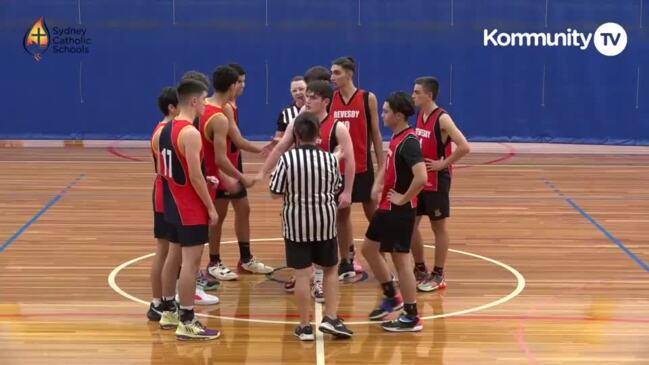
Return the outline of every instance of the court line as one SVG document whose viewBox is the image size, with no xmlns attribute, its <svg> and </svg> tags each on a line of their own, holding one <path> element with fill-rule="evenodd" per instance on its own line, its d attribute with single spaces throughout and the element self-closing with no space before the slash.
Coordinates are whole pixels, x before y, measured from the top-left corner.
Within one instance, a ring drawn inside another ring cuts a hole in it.
<svg viewBox="0 0 649 365">
<path fill-rule="evenodd" d="M 83 173 L 73 180 L 60 192 L 53 198 L 38 212 L 11 236 L 0 248 L 0 253 L 1 253 L 20 237 L 28 229 L 43 215 L 59 201 L 69 190 L 85 176 Z"/>
<path fill-rule="evenodd" d="M 325 363 L 324 338 L 323 333 L 318 330 L 318 326 L 322 321 L 322 304 L 315 301 L 315 325 L 313 330 L 315 331 L 316 349 L 316 365 L 324 365 Z"/>
<path fill-rule="evenodd" d="M 577 204 L 569 196 L 565 194 L 551 181 L 545 177 L 542 177 L 543 182 L 567 202 L 571 206 L 592 224 L 610 240 L 614 243 L 634 261 L 646 271 L 649 272 L 649 265 L 641 259 L 631 250 L 627 247 L 616 237 L 612 234 Z"/>
<path fill-rule="evenodd" d="M 524 290 L 526 283 L 524 276 L 515 269 L 508 265 L 497 260 L 469 252 L 453 249 L 449 249 L 450 252 L 458 253 L 486 261 L 501 267 L 512 273 L 516 279 L 516 286 L 512 292 L 505 296 L 486 304 L 458 311 L 428 316 L 421 317 L 422 320 L 459 316 L 492 308 L 505 303 L 511 300 L 517 296 Z M 116 278 L 120 271 L 133 264 L 155 255 L 155 253 L 150 253 L 130 260 L 119 265 L 108 275 L 108 284 L 118 294 L 132 301 L 148 306 L 149 302 L 136 297 L 126 292 L 119 287 L 116 282 Z M 201 317 L 235 321 L 239 321 L 270 324 L 295 324 L 298 322 L 273 320 L 241 318 L 229 316 L 220 316 L 201 313 L 195 314 Z M 267 241 L 283 241 L 283 238 L 261 238 L 249 240 L 252 242 Z M 351 325 L 372 324 L 378 324 L 374 321 L 354 321 L 346 323 Z M 230 244 L 235 243 L 238 241 L 225 241 L 221 244 Z M 427 248 L 435 248 L 431 245 L 423 245 Z M 355 239 L 355 241 L 364 241 L 359 239 Z"/>
<path fill-rule="evenodd" d="M 511 320 L 536 321 L 543 322 L 547 321 L 552 322 L 558 321 L 563 322 L 577 322 L 581 321 L 590 322 L 604 322 L 617 323 L 640 324 L 649 323 L 649 318 L 617 318 L 578 316 L 553 316 L 519 315 L 469 315 L 467 316 L 459 316 L 450 318 L 451 320 L 466 321 L 506 321 Z M 144 318 L 144 313 L 122 312 L 60 312 L 55 311 L 51 312 L 19 313 L 0 313 L 0 318 L 34 318 L 45 317 L 50 319 L 58 317 L 62 317 L 73 318 L 77 317 L 81 318 L 88 317 L 127 317 Z M 106 304 L 94 307 L 114 307 L 114 305 Z M 64 307 L 71 307 L 67 303 Z M 78 305 L 85 307 L 89 305 Z"/>
<path fill-rule="evenodd" d="M 145 160 L 136 157 L 124 154 L 118 151 L 116 147 L 115 146 L 111 146 L 107 148 L 108 152 L 113 155 L 120 158 L 125 159 L 132 161 L 135 161 L 142 162 Z"/>
</svg>

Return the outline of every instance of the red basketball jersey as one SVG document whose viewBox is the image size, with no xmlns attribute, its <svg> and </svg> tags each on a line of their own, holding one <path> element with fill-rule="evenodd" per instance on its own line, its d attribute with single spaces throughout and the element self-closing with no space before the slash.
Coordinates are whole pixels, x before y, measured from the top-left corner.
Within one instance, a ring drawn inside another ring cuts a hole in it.
<svg viewBox="0 0 649 365">
<path fill-rule="evenodd" d="M 154 138 L 159 132 L 168 122 L 160 122 L 154 129 L 152 134 L 151 141 L 152 155 L 154 164 L 154 168 L 156 175 L 154 183 L 153 194 L 153 204 L 154 212 L 159 213 L 164 213 L 164 207 L 163 198 L 164 194 L 163 189 L 163 177 L 159 174 L 158 159 L 158 151 L 154 149 L 153 142 Z"/>
<path fill-rule="evenodd" d="M 368 171 L 368 167 L 371 163 L 370 149 L 370 132 L 371 128 L 370 121 L 369 100 L 368 102 L 369 92 L 358 88 L 346 104 L 344 101 L 342 95 L 339 90 L 335 91 L 329 113 L 333 116 L 334 121 L 342 123 L 348 128 L 352 141 L 355 160 L 355 172 L 356 174 Z M 344 161 L 341 162 L 340 170 L 344 173 Z"/>
<path fill-rule="evenodd" d="M 335 133 L 335 129 L 338 123 L 332 118 L 332 114 L 328 114 L 325 118 L 320 124 L 320 146 L 324 151 L 331 152 L 335 149 L 338 144 Z"/>
<path fill-rule="evenodd" d="M 384 169 L 384 184 L 379 205 L 379 209 L 388 210 L 392 210 L 392 204 L 387 197 L 389 190 L 394 189 L 403 194 L 407 189 L 403 191 L 399 191 L 397 187 L 397 181 L 399 177 L 397 174 L 397 154 L 401 144 L 409 138 L 416 138 L 415 132 L 412 128 L 408 128 L 397 135 L 393 135 L 392 139 L 391 139 Z M 415 196 L 410 202 L 411 208 L 416 208 L 417 204 L 417 197 Z M 409 186 L 410 182 L 405 185 L 404 181 L 399 181 L 403 186 Z"/>
<path fill-rule="evenodd" d="M 436 160 L 448 158 L 452 152 L 452 147 L 449 140 L 443 142 L 439 120 L 446 111 L 439 106 L 424 120 L 423 111 L 420 111 L 417 118 L 416 133 L 421 145 L 422 153 L 424 158 Z M 427 172 L 428 177 L 424 189 L 426 191 L 437 191 L 439 178 L 440 174 L 452 172 L 450 165 L 448 170 L 432 171 Z"/>
<path fill-rule="evenodd" d="M 161 174 L 164 179 L 164 209 L 165 219 L 172 224 L 187 226 L 208 224 L 208 214 L 207 209 L 190 182 L 188 163 L 180 148 L 179 139 L 181 132 L 186 128 L 195 128 L 190 121 L 182 120 L 174 120 L 166 125 L 161 131 L 159 140 L 158 157 L 160 161 Z M 201 150 L 201 162 L 203 158 Z"/>
</svg>

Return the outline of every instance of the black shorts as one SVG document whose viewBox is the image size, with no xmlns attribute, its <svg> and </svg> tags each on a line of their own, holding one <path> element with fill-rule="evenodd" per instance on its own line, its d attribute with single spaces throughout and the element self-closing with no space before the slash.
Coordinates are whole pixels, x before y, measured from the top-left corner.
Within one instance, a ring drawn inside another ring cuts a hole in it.
<svg viewBox="0 0 649 365">
<path fill-rule="evenodd" d="M 208 225 L 197 225 L 185 226 L 168 223 L 170 230 L 168 239 L 170 242 L 179 244 L 183 247 L 188 247 L 202 245 L 208 242 Z"/>
<path fill-rule="evenodd" d="M 216 194 L 216 198 L 219 199 L 231 199 L 235 200 L 240 199 L 247 197 L 247 190 L 240 182 L 240 189 L 239 191 L 235 193 L 231 193 L 227 191 L 223 190 L 217 190 Z"/>
<path fill-rule="evenodd" d="M 159 239 L 169 240 L 170 235 L 173 229 L 172 225 L 166 221 L 164 217 L 164 213 L 154 212 L 154 238 Z"/>
<path fill-rule="evenodd" d="M 352 193 L 352 203 L 365 202 L 372 201 L 371 192 L 374 181 L 374 174 L 372 165 L 368 165 L 368 171 L 361 173 L 355 174 L 355 175 Z M 344 186 L 344 175 L 343 177 L 343 188 Z"/>
<path fill-rule="evenodd" d="M 418 195 L 417 210 L 417 216 L 428 216 L 430 220 L 439 220 L 447 218 L 450 216 L 450 189 L 451 181 L 450 177 L 439 176 L 438 185 L 438 190 L 434 192 L 430 191 L 423 191 Z"/>
<path fill-rule="evenodd" d="M 338 251 L 337 238 L 328 240 L 311 242 L 297 242 L 285 239 L 285 245 L 287 266 L 296 269 L 302 269 L 307 268 L 314 264 L 324 267 L 331 267 L 338 264 Z"/>
<path fill-rule="evenodd" d="M 380 242 L 380 252 L 391 252 L 406 253 L 410 252 L 412 235 L 413 233 L 416 214 L 416 210 L 412 208 L 406 208 L 395 210 L 386 210 L 378 209 L 372 217 L 365 236 L 370 240 Z"/>
</svg>

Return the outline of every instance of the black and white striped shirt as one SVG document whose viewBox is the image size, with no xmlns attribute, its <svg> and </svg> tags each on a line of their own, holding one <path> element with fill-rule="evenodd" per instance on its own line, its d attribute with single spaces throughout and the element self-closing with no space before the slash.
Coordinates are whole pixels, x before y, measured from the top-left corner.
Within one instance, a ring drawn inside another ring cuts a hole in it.
<svg viewBox="0 0 649 365">
<path fill-rule="evenodd" d="M 273 194 L 284 194 L 282 217 L 284 238 L 296 242 L 309 242 L 329 240 L 336 237 L 336 221 L 337 207 L 336 196 L 342 185 L 342 180 L 336 156 L 313 145 L 302 145 L 284 153 L 281 157 L 271 178 L 270 189 Z"/>
<path fill-rule="evenodd" d="M 300 108 L 294 103 L 289 106 L 283 109 L 280 113 L 278 117 L 277 124 L 277 131 L 284 132 L 289 124 L 293 122 L 298 115 L 300 110 Z"/>
</svg>

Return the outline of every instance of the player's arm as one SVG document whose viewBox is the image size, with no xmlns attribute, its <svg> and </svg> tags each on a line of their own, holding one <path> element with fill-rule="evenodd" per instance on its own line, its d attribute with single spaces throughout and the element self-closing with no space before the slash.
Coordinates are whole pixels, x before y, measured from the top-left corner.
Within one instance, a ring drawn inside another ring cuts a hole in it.
<svg viewBox="0 0 649 365">
<path fill-rule="evenodd" d="M 184 128 L 180 137 L 183 147 L 183 153 L 187 161 L 189 178 L 192 186 L 207 209 L 211 220 L 216 216 L 216 211 L 208 191 L 207 183 L 201 169 L 201 160 L 200 156 L 202 145 L 200 134 L 195 128 Z"/>
<path fill-rule="evenodd" d="M 382 138 L 379 125 L 378 106 L 377 98 L 373 93 L 369 93 L 368 100 L 369 101 L 370 115 L 371 136 L 377 162 L 378 168 L 381 171 L 383 164 L 383 151 Z"/>
<path fill-rule="evenodd" d="M 419 194 L 424 187 L 427 180 L 427 172 L 419 142 L 414 138 L 409 138 L 400 149 L 399 153 L 401 158 L 404 160 L 411 169 L 413 174 L 413 178 L 410 185 L 405 193 L 401 194 L 392 189 L 388 194 L 388 198 L 393 204 L 400 205 L 406 204 Z"/>
<path fill-rule="evenodd" d="M 208 129 L 207 133 L 211 133 L 214 148 L 215 160 L 221 171 L 230 176 L 240 181 L 244 179 L 244 175 L 231 163 L 227 156 L 227 144 L 226 139 L 228 134 L 229 124 L 227 117 L 222 114 L 215 114 L 208 122 Z"/>
<path fill-rule="evenodd" d="M 287 173 L 286 175 L 287 170 L 286 165 L 284 159 L 280 159 L 271 177 L 269 185 L 272 200 L 282 198 L 286 191 L 286 187 L 287 183 L 286 179 Z"/>
<path fill-rule="evenodd" d="M 270 153 L 266 159 L 261 169 L 257 175 L 257 178 L 260 179 L 267 175 L 270 170 L 275 166 L 283 153 L 287 151 L 295 142 L 293 134 L 293 125 L 292 123 L 287 126 L 286 131 L 280 140 L 274 148 Z"/>
<path fill-rule="evenodd" d="M 355 161 L 352 141 L 348 129 L 344 127 L 341 123 L 336 123 L 335 137 L 342 152 L 342 156 L 345 162 L 345 178 L 343 191 L 339 199 L 341 209 L 351 205 L 351 197 L 353 188 L 355 172 Z"/>
<path fill-rule="evenodd" d="M 470 152 L 470 146 L 467 140 L 461 131 L 457 127 L 451 117 L 447 114 L 443 114 L 440 118 L 440 128 L 442 131 L 442 135 L 446 134 L 455 143 L 457 147 L 448 158 L 444 160 L 444 168 L 455 163 L 465 156 Z"/>
<path fill-rule="evenodd" d="M 383 189 L 384 181 L 384 175 L 385 169 L 381 167 L 378 171 L 373 184 L 371 192 L 371 199 L 376 201 L 380 201 L 380 196 Z"/>
<path fill-rule="evenodd" d="M 223 110 L 228 120 L 229 127 L 228 130 L 228 136 L 237 147 L 242 150 L 254 153 L 261 153 L 263 149 L 256 146 L 251 142 L 244 138 L 241 134 L 237 124 L 235 120 L 233 108 L 230 104 L 226 104 Z"/>
</svg>

